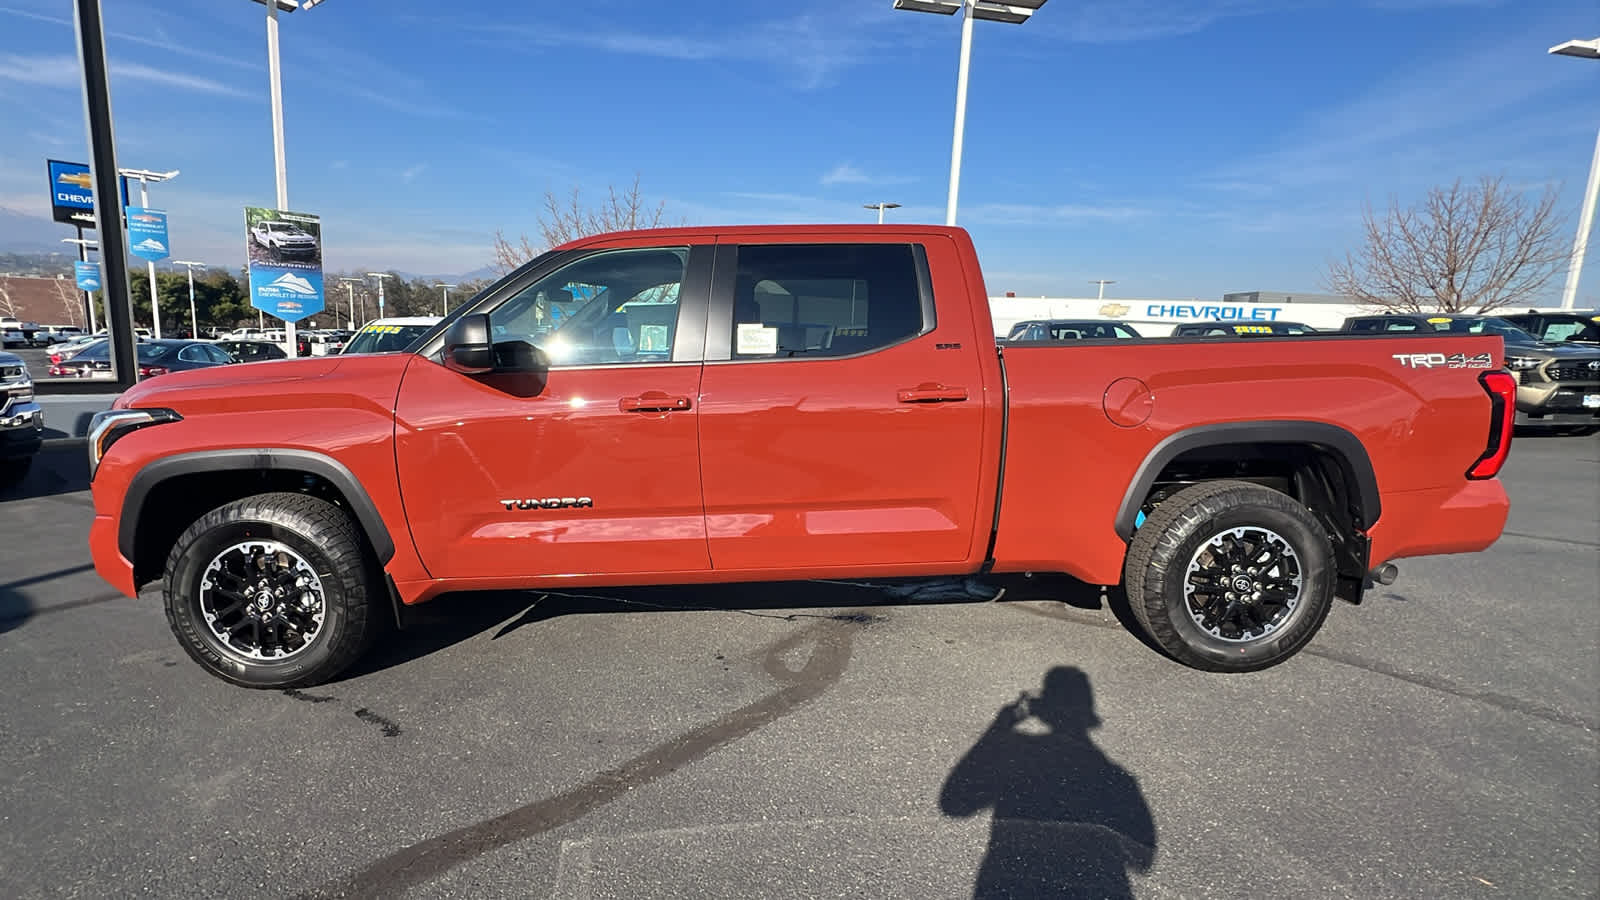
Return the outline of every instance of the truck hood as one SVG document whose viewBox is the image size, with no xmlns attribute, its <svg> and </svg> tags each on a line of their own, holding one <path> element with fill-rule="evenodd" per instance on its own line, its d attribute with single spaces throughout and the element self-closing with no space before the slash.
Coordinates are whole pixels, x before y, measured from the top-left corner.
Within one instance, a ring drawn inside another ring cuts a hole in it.
<svg viewBox="0 0 1600 900">
<path fill-rule="evenodd" d="M 1591 359 L 1597 357 L 1597 348 L 1592 345 L 1587 346 L 1562 343 L 1564 344 L 1540 344 L 1536 345 L 1518 344 L 1505 344 L 1505 352 L 1507 356 L 1518 356 L 1534 358 L 1567 360 L 1574 359 Z"/>
<path fill-rule="evenodd" d="M 341 384 L 347 376 L 361 380 L 360 393 L 369 393 L 372 379 L 387 380 L 396 388 L 411 357 L 408 353 L 366 357 L 317 357 L 234 364 L 168 374 L 144 380 L 121 395 L 113 408 L 170 408 L 182 414 L 186 408 L 206 408 L 248 406 L 277 407 L 293 404 L 292 398 L 309 394 L 333 395 L 348 387 Z"/>
</svg>

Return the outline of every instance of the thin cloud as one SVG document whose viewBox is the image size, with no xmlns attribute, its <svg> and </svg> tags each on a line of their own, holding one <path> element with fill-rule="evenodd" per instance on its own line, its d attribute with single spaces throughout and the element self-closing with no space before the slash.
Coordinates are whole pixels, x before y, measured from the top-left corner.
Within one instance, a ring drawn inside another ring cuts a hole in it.
<svg viewBox="0 0 1600 900">
<path fill-rule="evenodd" d="M 1083 43 L 1116 43 L 1175 37 L 1196 33 L 1225 20 L 1348 5 L 1344 0 L 1082 0 L 1060 9 L 1053 4 L 1040 13 L 1039 27 L 1028 29 L 1032 34 L 1044 37 L 1062 37 Z M 1361 0 L 1360 5 L 1383 12 L 1405 13 L 1438 8 L 1501 5 L 1505 0 Z"/>
<path fill-rule="evenodd" d="M 870 174 L 848 163 L 843 163 L 826 172 L 819 181 L 823 186 L 846 185 L 891 185 L 904 184 L 917 180 L 913 177 L 904 175 L 876 175 Z"/>
<path fill-rule="evenodd" d="M 0 80 L 46 87 L 71 89 L 81 85 L 81 70 L 77 59 L 72 56 L 26 56 L 14 54 L 0 54 Z M 112 62 L 111 70 L 112 77 L 154 84 L 202 93 L 245 98 L 252 95 L 208 78 L 159 69 L 141 64 Z"/>
<path fill-rule="evenodd" d="M 578 47 L 625 55 L 641 56 L 683 62 L 729 61 L 773 65 L 786 73 L 788 82 L 801 90 L 813 90 L 834 84 L 842 71 L 868 61 L 873 55 L 890 47 L 890 41 L 869 35 L 868 30 L 836 16 L 811 14 L 768 21 L 715 32 L 679 35 L 597 28 L 593 29 L 498 23 L 466 26 L 470 30 L 493 35 L 495 40 L 511 40 L 524 47 L 529 42 L 544 46 Z"/>
<path fill-rule="evenodd" d="M 211 63 L 252 70 L 260 70 L 265 68 L 262 64 L 233 57 L 209 52 L 180 42 L 139 34 L 112 31 L 107 33 L 112 39 L 139 44 L 205 61 Z M 73 24 L 72 20 L 7 6 L 0 6 L 0 13 L 70 28 Z"/>
<path fill-rule="evenodd" d="M 427 167 L 426 164 L 419 163 L 404 170 L 401 174 L 401 179 L 407 183 L 411 183 L 425 171 Z"/>
<path fill-rule="evenodd" d="M 822 176 L 821 183 L 825 186 L 844 184 L 864 184 L 871 183 L 871 179 L 862 171 L 848 164 L 840 164 Z"/>
</svg>

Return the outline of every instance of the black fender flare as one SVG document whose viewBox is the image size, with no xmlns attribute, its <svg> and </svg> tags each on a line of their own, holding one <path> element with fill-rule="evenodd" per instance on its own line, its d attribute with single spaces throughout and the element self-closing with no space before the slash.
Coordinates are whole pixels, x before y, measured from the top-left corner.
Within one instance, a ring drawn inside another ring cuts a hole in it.
<svg viewBox="0 0 1600 900">
<path fill-rule="evenodd" d="M 1358 437 L 1346 429 L 1324 422 L 1289 420 L 1270 420 L 1224 423 L 1198 426 L 1177 432 L 1164 439 L 1151 450 L 1137 470 L 1117 512 L 1113 525 L 1124 539 L 1132 539 L 1139 510 L 1161 471 L 1182 453 L 1211 446 L 1234 444 L 1286 444 L 1309 445 L 1326 448 L 1342 459 L 1347 474 L 1354 482 L 1361 504 L 1362 521 L 1357 525 L 1364 530 L 1376 522 L 1381 514 L 1381 499 L 1374 469 L 1368 452 Z"/>
<path fill-rule="evenodd" d="M 123 556 L 132 561 L 135 557 L 135 537 L 137 524 L 148 496 L 160 484 L 174 477 L 200 473 L 271 470 L 303 471 L 325 479 L 342 494 L 382 565 L 394 557 L 395 545 L 386 524 L 365 489 L 348 467 L 327 455 L 307 450 L 280 448 L 251 448 L 193 452 L 164 457 L 148 463 L 134 475 L 124 496 L 118 531 L 118 545 Z"/>
</svg>

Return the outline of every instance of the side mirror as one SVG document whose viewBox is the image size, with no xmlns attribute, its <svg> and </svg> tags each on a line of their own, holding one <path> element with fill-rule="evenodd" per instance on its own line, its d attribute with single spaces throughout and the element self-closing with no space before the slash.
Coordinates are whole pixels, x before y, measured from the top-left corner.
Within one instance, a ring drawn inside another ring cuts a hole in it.
<svg viewBox="0 0 1600 900">
<path fill-rule="evenodd" d="M 485 314 L 463 315 L 445 332 L 442 357 L 445 367 L 462 374 L 477 375 L 492 372 L 495 368 L 495 355 L 491 337 L 489 316 Z"/>
</svg>

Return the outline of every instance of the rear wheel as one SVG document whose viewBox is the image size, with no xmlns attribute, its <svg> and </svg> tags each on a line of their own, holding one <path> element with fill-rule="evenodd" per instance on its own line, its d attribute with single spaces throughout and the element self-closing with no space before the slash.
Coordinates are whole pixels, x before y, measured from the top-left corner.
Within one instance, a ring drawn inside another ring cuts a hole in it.
<svg viewBox="0 0 1600 900">
<path fill-rule="evenodd" d="M 1309 642 L 1325 620 L 1333 597 L 1332 549 L 1319 521 L 1301 504 L 1281 492 L 1243 481 L 1216 481 L 1190 487 L 1162 502 L 1140 527 L 1130 547 L 1125 570 L 1126 591 L 1132 612 L 1153 640 L 1184 665 L 1211 671 L 1242 672 L 1264 669 L 1290 658 Z"/>
<path fill-rule="evenodd" d="M 229 503 L 205 515 L 182 533 L 168 557 L 163 598 L 170 627 L 188 654 L 216 676 L 242 686 L 260 688 L 304 687 L 327 681 L 346 669 L 367 647 L 381 618 L 372 609 L 381 592 L 375 565 L 369 560 L 354 524 L 340 508 L 319 498 L 293 493 L 267 493 Z"/>
</svg>

